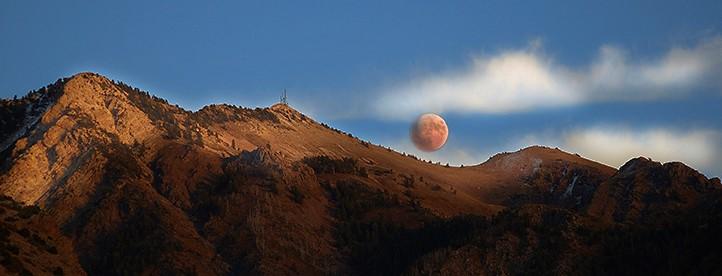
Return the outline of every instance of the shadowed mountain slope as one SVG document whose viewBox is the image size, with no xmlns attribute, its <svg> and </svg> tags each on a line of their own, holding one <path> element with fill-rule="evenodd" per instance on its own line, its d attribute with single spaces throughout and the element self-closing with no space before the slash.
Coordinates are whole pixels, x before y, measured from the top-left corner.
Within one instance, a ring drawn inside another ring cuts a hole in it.
<svg viewBox="0 0 722 276">
<path fill-rule="evenodd" d="M 210 105 L 192 113 L 147 93 L 93 73 L 81 73 L 33 92 L 20 99 L 1 101 L 0 192 L 23 204 L 40 207 L 57 226 L 54 230 L 77 257 L 68 258 L 68 272 L 79 266 L 90 275 L 171 274 L 228 275 L 248 274 L 293 275 L 344 274 L 394 274 L 439 271 L 443 274 L 482 271 L 492 274 L 533 272 L 508 268 L 517 261 L 532 270 L 539 257 L 514 250 L 534 250 L 543 245 L 533 236 L 517 237 L 513 244 L 503 241 L 530 223 L 532 231 L 553 231 L 535 234 L 554 237 L 561 233 L 576 246 L 560 245 L 539 253 L 568 254 L 578 249 L 597 253 L 600 247 L 582 244 L 569 222 L 601 220 L 602 227 L 592 223 L 602 236 L 620 225 L 640 222 L 651 215 L 662 216 L 672 211 L 691 212 L 706 202 L 714 202 L 720 180 L 709 180 L 681 164 L 624 166 L 620 171 L 560 150 L 536 146 L 515 152 L 498 154 L 480 165 L 459 168 L 437 165 L 361 140 L 309 118 L 285 104 L 252 109 L 226 105 Z M 577 259 L 563 259 L 562 263 L 537 268 L 552 273 L 570 272 Z M 489 249 L 497 246 L 512 250 L 505 255 Z M 467 271 L 457 271 L 462 263 Z"/>
</svg>

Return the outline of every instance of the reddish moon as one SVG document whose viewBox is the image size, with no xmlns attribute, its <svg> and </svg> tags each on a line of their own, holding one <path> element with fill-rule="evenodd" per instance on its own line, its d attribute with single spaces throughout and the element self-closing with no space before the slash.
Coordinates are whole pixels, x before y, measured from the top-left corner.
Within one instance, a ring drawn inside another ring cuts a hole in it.
<svg viewBox="0 0 722 276">
<path fill-rule="evenodd" d="M 410 133 L 411 139 L 417 148 L 422 151 L 431 152 L 438 150 L 444 146 L 448 137 L 448 128 L 446 123 L 442 117 L 433 113 L 427 113 L 418 117 L 416 121 L 412 125 Z"/>
</svg>

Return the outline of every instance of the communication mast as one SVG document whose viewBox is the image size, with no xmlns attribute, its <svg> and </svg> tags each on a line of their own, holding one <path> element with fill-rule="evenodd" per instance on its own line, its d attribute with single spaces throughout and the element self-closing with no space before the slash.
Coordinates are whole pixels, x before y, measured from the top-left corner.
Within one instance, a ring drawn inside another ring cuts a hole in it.
<svg viewBox="0 0 722 276">
<path fill-rule="evenodd" d="M 280 103 L 286 105 L 288 105 L 287 98 L 287 96 L 286 89 L 284 89 L 283 93 L 280 98 Z"/>
</svg>

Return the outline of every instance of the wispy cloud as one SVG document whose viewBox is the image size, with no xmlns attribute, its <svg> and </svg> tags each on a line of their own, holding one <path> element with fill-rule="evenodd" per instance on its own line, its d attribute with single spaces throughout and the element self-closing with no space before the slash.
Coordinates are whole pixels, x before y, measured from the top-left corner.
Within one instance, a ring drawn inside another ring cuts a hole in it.
<svg viewBox="0 0 722 276">
<path fill-rule="evenodd" d="M 586 158 L 618 168 L 631 159 L 642 156 L 661 162 L 679 161 L 710 175 L 719 176 L 722 171 L 722 134 L 719 130 L 701 129 L 684 130 L 672 128 L 647 128 L 640 130 L 636 130 L 626 127 L 606 125 L 574 129 L 561 132 L 550 131 L 531 134 L 510 138 L 508 143 L 483 148 L 488 151 L 483 152 L 478 148 L 455 145 L 448 146 L 438 152 L 426 153 L 415 149 L 411 143 L 406 140 L 401 140 L 390 144 L 398 150 L 412 154 L 426 160 L 457 165 L 463 164 L 468 165 L 479 164 L 498 152 L 513 151 L 534 145 L 542 145 L 552 147 L 557 147 L 568 152 L 577 153 Z"/>
<path fill-rule="evenodd" d="M 453 146 L 445 145 L 442 150 L 431 152 L 422 151 L 417 149 L 409 139 L 401 139 L 403 140 L 391 141 L 383 144 L 391 145 L 391 147 L 400 152 L 413 155 L 423 160 L 429 160 L 435 163 L 440 161 L 443 165 L 447 163 L 454 166 L 478 164 L 484 161 L 494 153 L 490 152 L 486 152 L 482 153 L 475 149 L 457 146 Z"/>
<path fill-rule="evenodd" d="M 515 145 L 524 146 L 538 144 L 558 147 L 568 151 L 578 153 L 587 158 L 615 167 L 619 167 L 631 159 L 640 156 L 648 157 L 660 162 L 680 161 L 705 172 L 720 173 L 722 162 L 722 134 L 716 130 L 701 129 L 683 130 L 667 128 L 657 128 L 638 130 L 623 127 L 607 126 L 595 126 L 595 127 L 571 130 L 559 135 L 528 135 L 518 140 Z"/>
<path fill-rule="evenodd" d="M 647 60 L 631 58 L 623 49 L 609 45 L 601 47 L 597 58 L 585 66 L 577 68 L 560 64 L 552 57 L 547 55 L 535 44 L 526 49 L 502 51 L 498 55 L 473 57 L 469 65 L 462 69 L 423 76 L 409 80 L 382 90 L 377 101 L 371 103 L 377 111 L 370 114 L 390 118 L 408 118 L 424 112 L 489 113 L 501 114 L 603 101 L 635 101 L 682 96 L 698 88 L 720 82 L 717 78 L 722 72 L 722 37 L 699 42 L 696 46 L 672 48 L 659 57 Z"/>
</svg>

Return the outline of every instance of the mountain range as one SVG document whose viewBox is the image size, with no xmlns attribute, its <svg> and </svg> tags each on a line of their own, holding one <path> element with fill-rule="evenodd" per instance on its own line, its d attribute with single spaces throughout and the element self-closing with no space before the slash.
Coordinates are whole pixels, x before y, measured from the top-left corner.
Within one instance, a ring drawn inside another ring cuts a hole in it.
<svg viewBox="0 0 722 276">
<path fill-rule="evenodd" d="M 555 148 L 537 146 L 495 155 L 479 165 L 458 167 L 434 163 L 362 140 L 306 116 L 286 104 L 252 109 L 223 104 L 207 106 L 193 113 L 129 85 L 94 73 L 81 73 L 35 90 L 20 98 L 0 101 L 0 274 L 41 275 L 411 275 L 507 275 L 550 274 L 555 275 L 722 274 L 722 186 L 719 178 L 709 178 L 680 162 L 662 164 L 641 156 L 616 169 Z"/>
</svg>

